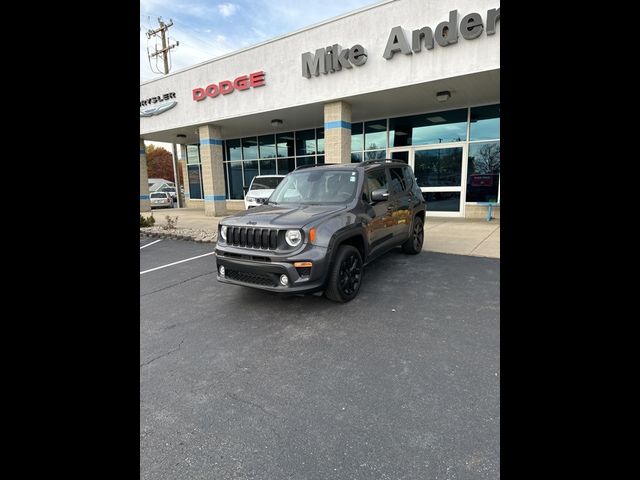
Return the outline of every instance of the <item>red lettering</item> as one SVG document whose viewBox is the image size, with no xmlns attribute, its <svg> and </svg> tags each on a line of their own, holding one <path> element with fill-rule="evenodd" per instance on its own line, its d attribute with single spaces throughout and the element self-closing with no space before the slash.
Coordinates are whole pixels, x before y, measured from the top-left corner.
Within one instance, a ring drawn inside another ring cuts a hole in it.
<svg viewBox="0 0 640 480">
<path fill-rule="evenodd" d="M 206 96 L 207 95 L 211 97 L 215 97 L 218 96 L 220 92 L 217 85 L 215 84 L 209 84 L 205 89 Z"/>
<path fill-rule="evenodd" d="M 246 90 L 252 87 L 259 87 L 265 85 L 265 71 L 258 71 L 247 75 L 243 75 L 238 77 L 232 82 L 228 80 L 223 80 L 217 84 L 213 83 L 204 88 L 196 88 L 192 89 L 193 101 L 200 101 L 207 97 L 206 96 L 214 98 L 221 94 L 226 95 L 233 92 L 235 90 Z M 154 103 L 160 100 L 160 96 L 156 98 L 148 99 L 148 103 Z"/>
<path fill-rule="evenodd" d="M 205 97 L 204 89 L 200 88 L 196 88 L 192 90 L 193 96 L 193 100 L 196 101 L 200 101 L 204 99 Z"/>
<path fill-rule="evenodd" d="M 231 82 L 227 80 L 222 80 L 219 85 L 220 89 L 220 92 L 224 95 L 231 93 L 234 89 L 232 82 Z"/>
<path fill-rule="evenodd" d="M 251 87 L 255 87 L 264 86 L 265 84 L 265 72 L 261 71 L 259 72 L 255 72 L 250 74 L 250 85 Z"/>
<path fill-rule="evenodd" d="M 238 77 L 234 80 L 234 84 L 233 84 L 236 90 L 245 90 L 249 88 L 249 81 L 247 75 Z"/>
</svg>

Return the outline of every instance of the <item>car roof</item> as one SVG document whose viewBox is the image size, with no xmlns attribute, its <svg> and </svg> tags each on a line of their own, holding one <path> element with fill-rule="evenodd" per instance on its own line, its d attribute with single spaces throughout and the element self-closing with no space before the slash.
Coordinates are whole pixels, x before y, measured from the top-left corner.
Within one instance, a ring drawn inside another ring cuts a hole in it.
<svg viewBox="0 0 640 480">
<path fill-rule="evenodd" d="M 392 159 L 378 159 L 376 160 L 368 160 L 356 163 L 336 164 L 305 165 L 297 168 L 293 171 L 300 171 L 309 168 L 354 170 L 359 169 L 363 169 L 367 171 L 380 166 L 406 167 L 408 164 L 404 162 L 396 161 Z"/>
</svg>

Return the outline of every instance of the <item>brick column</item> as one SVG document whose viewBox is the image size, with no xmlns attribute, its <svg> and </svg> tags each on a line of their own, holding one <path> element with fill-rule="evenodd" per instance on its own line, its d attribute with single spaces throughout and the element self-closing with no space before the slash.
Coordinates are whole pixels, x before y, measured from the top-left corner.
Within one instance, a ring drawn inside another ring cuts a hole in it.
<svg viewBox="0 0 640 480">
<path fill-rule="evenodd" d="M 148 179 L 147 168 L 147 164 L 144 141 L 141 137 L 140 139 L 140 212 L 146 212 L 151 211 L 149 196 Z"/>
<path fill-rule="evenodd" d="M 205 216 L 223 216 L 227 214 L 226 207 L 226 192 L 224 179 L 223 162 L 223 143 L 221 139 L 221 128 L 213 125 L 206 125 L 199 127 L 200 149 L 204 194 Z"/>
<path fill-rule="evenodd" d="M 351 163 L 351 105 L 343 101 L 328 103 L 324 105 L 324 125 L 325 147 L 325 163 Z"/>
</svg>

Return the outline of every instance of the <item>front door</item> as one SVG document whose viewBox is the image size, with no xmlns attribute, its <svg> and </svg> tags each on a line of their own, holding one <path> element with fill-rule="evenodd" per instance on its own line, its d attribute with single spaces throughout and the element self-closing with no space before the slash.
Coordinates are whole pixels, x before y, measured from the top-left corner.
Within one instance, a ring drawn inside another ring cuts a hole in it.
<svg viewBox="0 0 640 480">
<path fill-rule="evenodd" d="M 410 164 L 413 169 L 417 182 L 421 189 L 427 205 L 427 214 L 435 216 L 464 216 L 464 204 L 461 200 L 464 196 L 462 179 L 466 177 L 464 158 L 466 154 L 466 144 L 456 144 L 440 145 L 425 147 L 415 147 L 413 153 L 410 157 Z"/>
</svg>

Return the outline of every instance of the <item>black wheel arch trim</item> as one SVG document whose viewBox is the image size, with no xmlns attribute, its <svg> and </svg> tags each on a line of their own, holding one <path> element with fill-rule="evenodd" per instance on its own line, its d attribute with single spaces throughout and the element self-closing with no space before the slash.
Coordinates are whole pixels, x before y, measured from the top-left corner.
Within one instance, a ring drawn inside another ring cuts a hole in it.
<svg viewBox="0 0 640 480">
<path fill-rule="evenodd" d="M 329 243 L 327 250 L 327 255 L 329 258 L 327 265 L 329 269 L 332 266 L 337 252 L 337 246 L 352 238 L 358 237 L 362 240 L 363 248 L 362 262 L 365 264 L 369 253 L 366 237 L 366 233 L 363 226 L 354 224 L 342 228 L 333 235 Z"/>
</svg>

